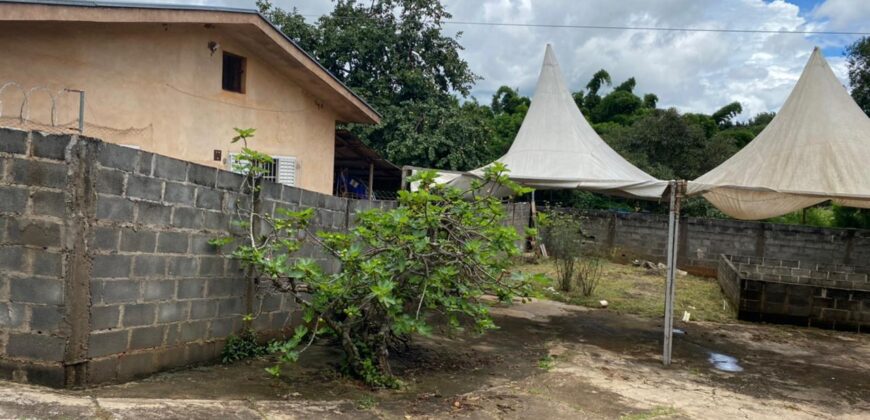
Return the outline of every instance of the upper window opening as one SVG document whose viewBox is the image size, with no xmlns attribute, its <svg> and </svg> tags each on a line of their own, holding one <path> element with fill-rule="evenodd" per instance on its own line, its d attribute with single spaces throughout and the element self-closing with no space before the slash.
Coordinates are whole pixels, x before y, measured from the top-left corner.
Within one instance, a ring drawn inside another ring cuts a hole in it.
<svg viewBox="0 0 870 420">
<path fill-rule="evenodd" d="M 245 71 L 246 59 L 240 56 L 225 52 L 223 54 L 223 71 L 222 86 L 224 90 L 236 92 L 240 93 L 244 93 L 245 83 Z"/>
</svg>

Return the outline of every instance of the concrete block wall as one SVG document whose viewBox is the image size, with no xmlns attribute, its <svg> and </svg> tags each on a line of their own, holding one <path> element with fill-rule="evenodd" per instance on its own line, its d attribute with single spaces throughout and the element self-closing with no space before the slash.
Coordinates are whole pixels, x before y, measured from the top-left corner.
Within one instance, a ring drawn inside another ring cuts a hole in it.
<svg viewBox="0 0 870 420">
<path fill-rule="evenodd" d="M 721 254 L 738 255 L 794 261 L 800 261 L 805 264 L 860 265 L 870 260 L 870 230 L 816 228 L 803 226 L 773 224 L 761 222 L 683 217 L 680 222 L 679 237 L 679 267 L 695 274 L 715 277 Z M 602 250 L 621 260 L 629 260 L 639 258 L 664 263 L 667 244 L 667 216 L 655 214 L 623 213 L 600 211 L 582 211 L 584 235 Z M 549 209 L 549 211 L 576 211 L 567 209 Z"/>
<path fill-rule="evenodd" d="M 95 216 L 89 234 L 88 254 L 92 259 L 90 278 L 90 330 L 85 358 L 89 361 L 87 383 L 122 381 L 152 373 L 157 370 L 216 359 L 226 337 L 242 329 L 244 315 L 250 313 L 247 281 L 237 261 L 223 257 L 208 241 L 226 233 L 230 226 L 232 210 L 240 197 L 241 176 L 129 148 L 100 143 L 93 159 L 82 163 L 92 167 L 95 184 Z M 282 309 L 286 303 L 280 302 L 277 307 L 271 301 L 267 308 L 272 311 Z"/>
<path fill-rule="evenodd" d="M 870 330 L 870 268 L 823 264 L 806 264 L 796 261 L 766 258 L 721 255 L 718 280 L 733 307 L 737 308 L 740 319 L 794 323 L 811 326 L 862 331 Z"/>
<path fill-rule="evenodd" d="M 248 281 L 241 265 L 207 243 L 235 228 L 230 224 L 238 201 L 244 198 L 239 175 L 93 139 L 0 129 L 0 378 L 62 387 L 125 381 L 164 369 L 217 360 L 228 336 L 245 328 L 244 315 L 255 315 L 250 327 L 270 335 L 278 335 L 293 322 L 298 309 L 294 301 L 265 284 Z M 394 209 L 396 202 L 350 200 L 265 182 L 259 200 L 260 211 L 274 215 L 281 209 L 314 209 L 313 231 L 344 231 L 355 224 L 358 212 L 373 208 Z M 317 260 L 327 270 L 339 270 L 338 263 L 310 242 L 297 255 Z M 520 205 L 508 209 L 510 225 L 525 226 L 529 207 Z"/>
<path fill-rule="evenodd" d="M 207 243 L 210 239 L 226 234 L 241 192 L 242 178 L 236 174 L 91 139 L 0 129 L 0 378 L 58 386 L 71 386 L 123 381 L 164 369 L 217 359 L 228 335 L 241 331 L 244 314 L 255 314 L 251 327 L 274 335 L 289 325 L 297 307 L 291 299 L 245 280 L 242 266 Z M 314 230 L 343 230 L 353 223 L 355 211 L 375 207 L 388 208 L 396 205 L 392 202 L 353 201 L 276 184 L 263 185 L 261 210 L 273 214 L 279 209 L 315 208 Z M 314 245 L 307 245 L 299 255 L 316 259 L 331 271 L 339 268 Z"/>
<path fill-rule="evenodd" d="M 60 384 L 64 381 L 63 371 L 69 326 L 65 321 L 67 315 L 64 303 L 68 298 L 67 273 L 70 269 L 70 253 L 74 239 L 67 230 L 65 217 L 71 202 L 68 186 L 75 174 L 63 161 L 68 139 L 50 136 L 0 129 L 0 274 L 0 351 L 4 356 L 0 361 L 0 378 Z"/>
</svg>

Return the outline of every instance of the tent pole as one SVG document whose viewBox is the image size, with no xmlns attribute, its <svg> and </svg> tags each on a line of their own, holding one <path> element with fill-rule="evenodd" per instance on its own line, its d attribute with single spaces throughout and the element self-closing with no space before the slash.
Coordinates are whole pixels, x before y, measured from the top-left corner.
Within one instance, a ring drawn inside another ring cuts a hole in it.
<svg viewBox="0 0 870 420">
<path fill-rule="evenodd" d="M 369 201 L 373 200 L 374 196 L 373 192 L 374 172 L 374 161 L 371 161 L 369 167 L 369 173 L 368 182 L 369 180 L 368 189 L 368 199 Z"/>
<path fill-rule="evenodd" d="M 535 190 L 532 189 L 530 199 L 530 216 L 529 225 L 533 227 L 533 228 L 537 228 L 537 213 L 535 195 Z M 534 254 L 538 254 L 538 245 L 534 237 L 531 237 L 529 243 L 531 250 Z"/>
<path fill-rule="evenodd" d="M 680 205 L 680 201 L 678 189 L 680 185 L 677 181 L 670 181 L 670 201 L 668 231 L 667 260 L 667 275 L 665 297 L 663 363 L 666 366 L 671 365 L 673 329 L 673 317 L 675 290 L 675 278 L 677 258 L 678 240 L 678 232 Z"/>
</svg>

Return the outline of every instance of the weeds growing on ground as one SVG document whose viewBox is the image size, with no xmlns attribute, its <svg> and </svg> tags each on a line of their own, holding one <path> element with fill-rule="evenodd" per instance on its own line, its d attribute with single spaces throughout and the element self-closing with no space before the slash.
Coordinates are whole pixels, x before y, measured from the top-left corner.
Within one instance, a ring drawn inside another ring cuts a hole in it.
<svg viewBox="0 0 870 420">
<path fill-rule="evenodd" d="M 229 336 L 222 352 L 222 363 L 229 364 L 241 360 L 257 357 L 267 354 L 267 346 L 260 344 L 255 331 L 251 329 L 244 329 L 238 336 L 234 335 Z"/>
<path fill-rule="evenodd" d="M 555 366 L 555 358 L 549 355 L 546 356 L 541 358 L 538 362 L 538 367 L 544 371 L 548 371 L 552 370 Z"/>
<path fill-rule="evenodd" d="M 538 291 L 547 298 L 573 304 L 595 308 L 599 308 L 601 300 L 607 300 L 609 310 L 652 318 L 661 317 L 664 312 L 664 293 L 665 281 L 664 276 L 648 274 L 644 268 L 614 263 L 602 258 L 600 283 L 595 291 L 588 297 L 576 292 L 569 293 L 559 292 L 554 288 L 542 287 Z M 676 294 L 675 315 L 680 317 L 684 311 L 691 312 L 691 320 L 724 322 L 735 321 L 736 315 L 729 306 L 723 304 L 725 297 L 715 279 L 689 275 L 676 277 Z M 517 266 L 514 270 L 534 274 L 543 274 L 551 277 L 555 277 L 555 269 L 551 261 L 538 264 Z"/>
<path fill-rule="evenodd" d="M 360 410 L 368 410 L 373 408 L 378 405 L 378 401 L 373 396 L 369 395 L 364 395 L 356 401 L 356 408 Z"/>
</svg>

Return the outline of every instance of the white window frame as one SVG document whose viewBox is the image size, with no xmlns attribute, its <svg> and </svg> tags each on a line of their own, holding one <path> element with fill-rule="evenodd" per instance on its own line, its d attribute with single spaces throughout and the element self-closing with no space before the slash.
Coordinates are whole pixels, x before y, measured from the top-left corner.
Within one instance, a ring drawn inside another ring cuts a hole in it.
<svg viewBox="0 0 870 420">
<path fill-rule="evenodd" d="M 267 176 L 267 180 L 278 183 L 290 186 L 296 186 L 298 177 L 298 159 L 294 156 L 285 155 L 283 156 L 272 156 L 273 161 L 277 166 L 276 172 L 274 178 Z M 240 153 L 228 153 L 227 166 L 228 170 L 233 171 L 232 167 L 236 156 Z"/>
</svg>

